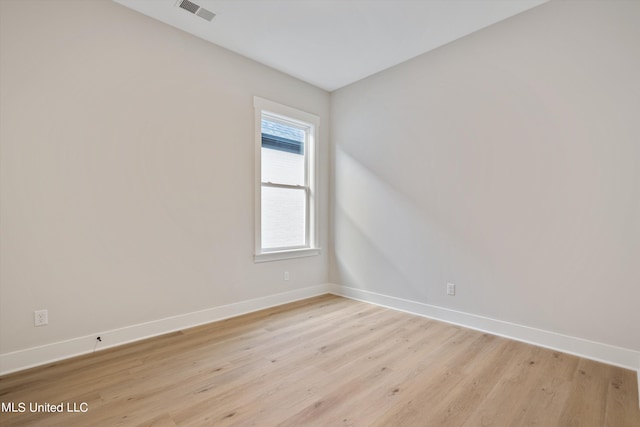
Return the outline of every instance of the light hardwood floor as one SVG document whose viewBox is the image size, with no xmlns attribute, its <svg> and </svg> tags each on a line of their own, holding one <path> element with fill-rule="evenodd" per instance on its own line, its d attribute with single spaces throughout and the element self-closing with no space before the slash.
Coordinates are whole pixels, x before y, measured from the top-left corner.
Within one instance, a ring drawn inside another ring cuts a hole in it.
<svg viewBox="0 0 640 427">
<path fill-rule="evenodd" d="M 175 333 L 6 376 L 0 378 L 0 402 L 26 402 L 26 413 L 0 413 L 0 425 L 68 426 L 133 425 L 156 426 L 252 426 L 523 426 L 640 426 L 640 417 L 635 372 L 416 316 L 334 296 L 326 295 Z M 87 413 L 29 413 L 28 402 L 89 404 Z"/>
</svg>

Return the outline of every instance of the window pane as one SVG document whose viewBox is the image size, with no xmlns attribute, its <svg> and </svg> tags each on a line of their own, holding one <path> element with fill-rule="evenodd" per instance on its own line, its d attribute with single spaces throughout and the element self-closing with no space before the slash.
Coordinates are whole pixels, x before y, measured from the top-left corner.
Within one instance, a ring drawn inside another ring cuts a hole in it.
<svg viewBox="0 0 640 427">
<path fill-rule="evenodd" d="M 262 182 L 268 182 L 292 185 L 305 185 L 305 157 L 301 155 L 263 147 L 261 150 L 262 160 Z"/>
<path fill-rule="evenodd" d="M 292 124 L 290 125 L 271 119 L 271 120 L 263 118 L 261 123 L 263 135 L 267 136 L 268 141 L 266 141 L 267 144 L 276 146 L 280 145 L 285 149 L 289 151 L 296 152 L 300 154 L 304 154 L 301 144 L 305 142 L 305 132 L 304 128 Z M 278 142 L 282 142 L 282 144 L 278 144 Z"/>
<path fill-rule="evenodd" d="M 261 156 L 262 182 L 269 182 L 293 185 L 305 185 L 305 167 L 304 144 L 306 137 L 305 131 L 295 126 L 289 126 L 278 122 L 262 119 L 262 143 Z"/>
<path fill-rule="evenodd" d="M 269 249 L 284 247 L 305 246 L 306 193 L 304 189 L 295 189 L 266 187 L 262 186 L 262 219 L 261 223 L 262 237 L 262 247 Z"/>
</svg>

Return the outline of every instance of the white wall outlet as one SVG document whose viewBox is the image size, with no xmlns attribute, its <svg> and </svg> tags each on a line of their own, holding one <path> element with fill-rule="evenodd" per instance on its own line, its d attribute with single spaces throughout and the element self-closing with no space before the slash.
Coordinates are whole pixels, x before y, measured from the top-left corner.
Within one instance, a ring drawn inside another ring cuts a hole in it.
<svg viewBox="0 0 640 427">
<path fill-rule="evenodd" d="M 447 283 L 447 295 L 451 296 L 455 296 L 455 284 L 449 283 Z"/>
<path fill-rule="evenodd" d="M 40 326 L 47 325 L 48 323 L 48 310 L 44 309 L 45 310 L 38 310 L 34 311 L 34 326 Z"/>
<path fill-rule="evenodd" d="M 288 281 L 289 279 L 289 273 L 288 271 L 284 271 L 284 273 L 283 277 L 285 281 Z"/>
</svg>

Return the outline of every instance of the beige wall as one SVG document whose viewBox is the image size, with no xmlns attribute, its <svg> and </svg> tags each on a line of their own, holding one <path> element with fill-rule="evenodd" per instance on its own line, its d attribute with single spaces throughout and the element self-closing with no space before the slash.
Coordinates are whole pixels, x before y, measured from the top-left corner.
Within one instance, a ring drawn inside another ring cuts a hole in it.
<svg viewBox="0 0 640 427">
<path fill-rule="evenodd" d="M 640 114 L 640 2 L 551 2 L 340 90 L 332 94 L 333 214 L 335 253 L 331 260 L 330 279 L 338 284 L 640 351 Z M 449 298 L 444 292 L 447 281 L 457 284 L 457 295 Z"/>
<path fill-rule="evenodd" d="M 0 353 L 4 353 L 327 282 L 327 256 L 258 264 L 253 264 L 254 184 L 254 124 L 253 99 L 256 95 L 319 115 L 322 121 L 320 155 L 321 244 L 327 247 L 327 189 L 329 93 L 311 86 L 108 1 L 0 1 L 0 78 L 1 162 Z M 33 310 L 48 308 L 50 325 L 34 329 Z M 289 270 L 291 281 L 283 282 L 283 270 Z"/>
</svg>

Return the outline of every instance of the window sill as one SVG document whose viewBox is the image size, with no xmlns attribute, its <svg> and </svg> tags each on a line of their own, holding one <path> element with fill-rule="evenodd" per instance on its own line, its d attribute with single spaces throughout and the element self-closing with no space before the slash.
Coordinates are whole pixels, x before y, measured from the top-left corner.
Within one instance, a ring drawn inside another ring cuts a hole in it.
<svg viewBox="0 0 640 427">
<path fill-rule="evenodd" d="M 320 248 L 306 248 L 304 249 L 300 249 L 281 251 L 267 252 L 259 253 L 254 256 L 254 262 L 256 263 L 273 261 L 280 260 L 314 256 L 318 255 L 322 252 Z"/>
</svg>

